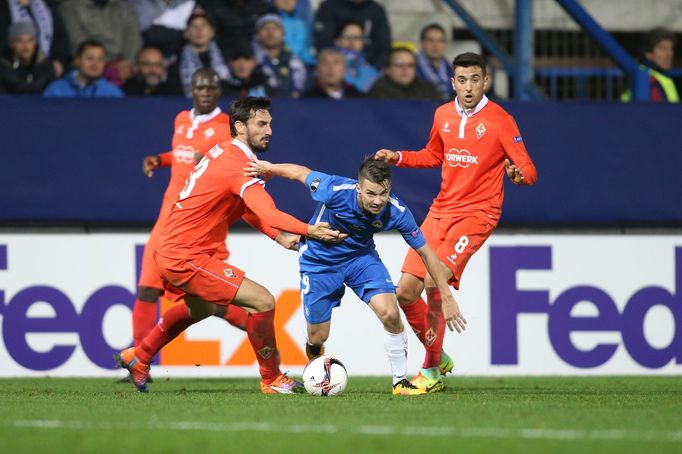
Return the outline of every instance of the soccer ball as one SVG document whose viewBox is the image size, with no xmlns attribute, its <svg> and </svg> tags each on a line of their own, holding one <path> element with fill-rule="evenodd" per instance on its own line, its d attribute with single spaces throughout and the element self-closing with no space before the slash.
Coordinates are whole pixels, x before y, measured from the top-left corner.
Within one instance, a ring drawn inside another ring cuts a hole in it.
<svg viewBox="0 0 682 454">
<path fill-rule="evenodd" d="M 338 359 L 328 356 L 321 356 L 314 359 L 307 364 L 303 372 L 303 380 L 306 391 L 311 395 L 320 396 L 333 396 L 341 394 L 347 386 L 347 372 L 345 367 Z"/>
</svg>

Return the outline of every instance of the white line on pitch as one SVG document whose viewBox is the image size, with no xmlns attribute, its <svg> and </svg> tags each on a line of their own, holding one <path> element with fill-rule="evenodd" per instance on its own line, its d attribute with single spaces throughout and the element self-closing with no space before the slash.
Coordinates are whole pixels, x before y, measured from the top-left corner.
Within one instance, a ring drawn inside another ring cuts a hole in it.
<svg viewBox="0 0 682 454">
<path fill-rule="evenodd" d="M 94 430 L 169 430 L 227 432 L 267 432 L 309 434 L 330 433 L 355 433 L 363 435 L 381 436 L 390 435 L 443 437 L 480 438 L 568 440 L 618 440 L 682 442 L 682 431 L 636 431 L 621 429 L 605 429 L 589 430 L 571 429 L 505 428 L 483 427 L 451 427 L 364 425 L 356 426 L 337 426 L 329 424 L 317 425 L 296 424 L 292 425 L 279 425 L 267 423 L 239 423 L 225 424 L 209 422 L 184 421 L 166 422 L 160 421 L 135 424 L 120 422 L 100 422 L 69 420 L 19 420 L 0 422 L 1 427 L 51 429 Z"/>
</svg>

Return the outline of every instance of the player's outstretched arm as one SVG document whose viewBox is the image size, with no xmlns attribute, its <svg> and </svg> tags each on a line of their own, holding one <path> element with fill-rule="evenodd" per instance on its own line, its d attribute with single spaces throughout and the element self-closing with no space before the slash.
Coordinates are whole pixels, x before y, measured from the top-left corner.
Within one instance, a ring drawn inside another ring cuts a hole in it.
<svg viewBox="0 0 682 454">
<path fill-rule="evenodd" d="M 452 295 L 448 284 L 447 269 L 441 262 L 433 250 L 427 244 L 416 250 L 424 263 L 429 274 L 435 282 L 441 294 L 443 315 L 447 325 L 451 331 L 463 332 L 466 328 L 466 320 L 462 314 L 457 303 Z"/>
<path fill-rule="evenodd" d="M 394 165 L 398 162 L 400 157 L 399 153 L 391 150 L 385 149 L 380 149 L 375 153 L 374 158 L 377 160 L 381 160 L 385 161 L 388 165 Z"/>
<path fill-rule="evenodd" d="M 307 176 L 311 173 L 311 169 L 295 164 L 288 163 L 280 164 L 275 164 L 262 160 L 255 160 L 250 162 L 245 169 L 245 175 L 251 177 L 258 177 L 266 179 L 275 176 L 297 181 L 305 185 Z"/>
</svg>

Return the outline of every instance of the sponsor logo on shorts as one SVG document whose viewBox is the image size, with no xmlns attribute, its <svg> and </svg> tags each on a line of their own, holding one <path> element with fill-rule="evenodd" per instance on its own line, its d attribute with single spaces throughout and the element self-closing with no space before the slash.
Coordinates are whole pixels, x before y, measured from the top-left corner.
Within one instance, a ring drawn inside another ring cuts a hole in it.
<svg viewBox="0 0 682 454">
<path fill-rule="evenodd" d="M 233 278 L 237 277 L 237 276 L 231 268 L 226 268 L 225 270 L 224 268 L 224 273 L 227 278 Z"/>
<path fill-rule="evenodd" d="M 478 156 L 473 156 L 470 151 L 465 149 L 459 150 L 452 148 L 445 154 L 445 158 L 451 167 L 459 167 L 466 168 L 473 164 L 478 165 Z"/>
</svg>

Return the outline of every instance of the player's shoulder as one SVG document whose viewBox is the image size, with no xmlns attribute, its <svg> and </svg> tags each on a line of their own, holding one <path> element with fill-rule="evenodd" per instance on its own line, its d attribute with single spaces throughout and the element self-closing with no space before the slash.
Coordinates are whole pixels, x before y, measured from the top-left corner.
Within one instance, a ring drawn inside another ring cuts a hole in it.
<svg viewBox="0 0 682 454">
<path fill-rule="evenodd" d="M 190 115 L 190 111 L 188 110 L 183 110 L 177 114 L 175 118 L 175 122 L 176 124 L 183 123 L 189 123 L 191 122 Z"/>
<path fill-rule="evenodd" d="M 397 218 L 403 216 L 406 211 L 409 211 L 406 204 L 397 196 L 392 192 L 389 197 L 389 201 L 388 204 L 390 217 Z"/>
<path fill-rule="evenodd" d="M 449 101 L 447 102 L 442 104 L 436 108 L 434 116 L 437 117 L 445 115 L 452 114 L 456 113 L 456 109 L 455 106 L 454 101 Z"/>
<path fill-rule="evenodd" d="M 222 112 L 214 118 L 213 121 L 217 123 L 225 124 L 229 125 L 230 120 L 228 115 L 226 113 Z"/>
</svg>

